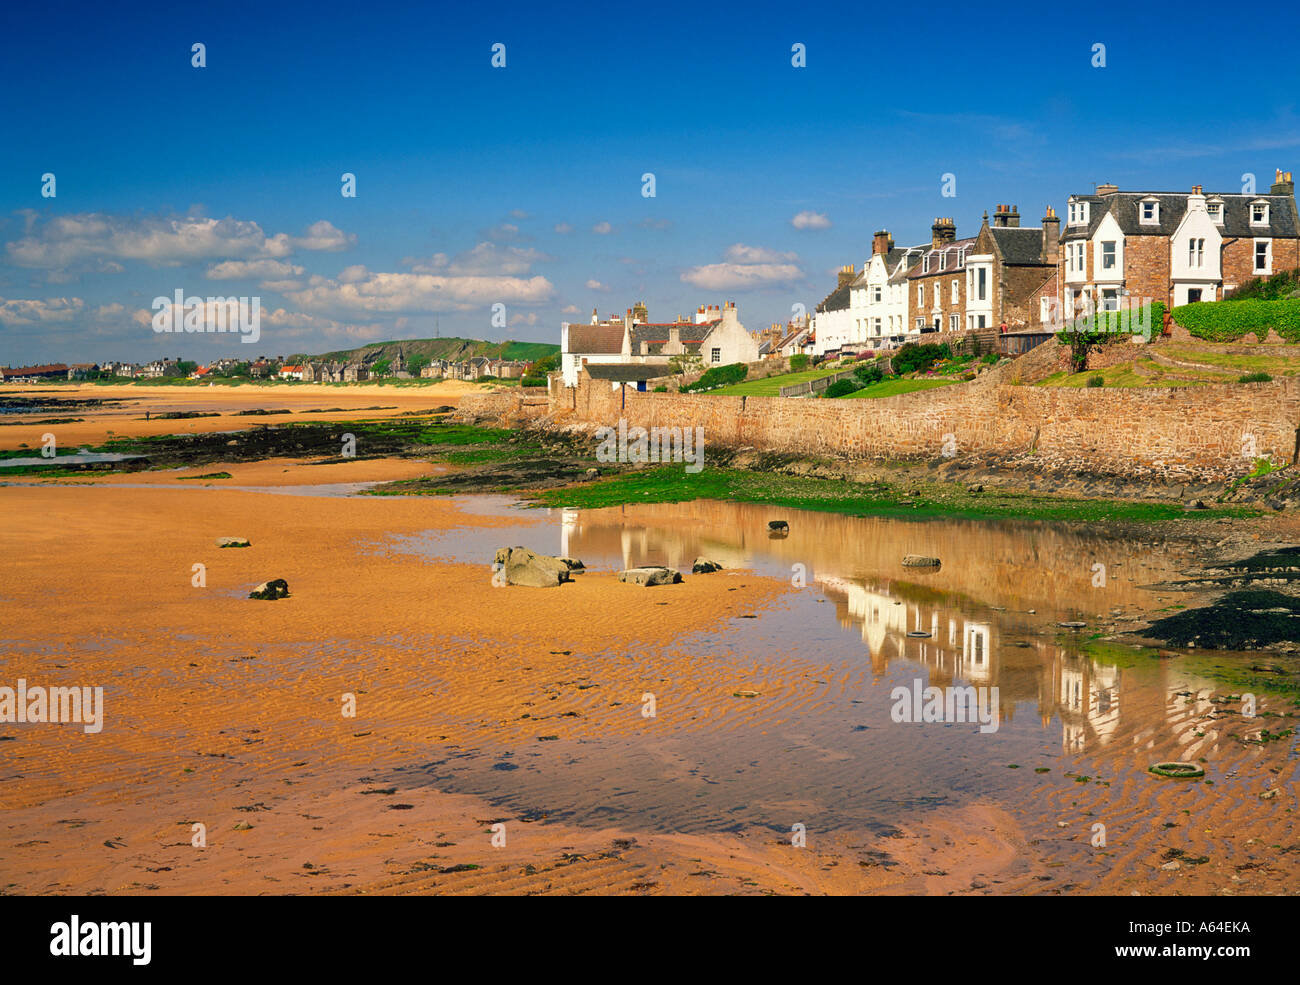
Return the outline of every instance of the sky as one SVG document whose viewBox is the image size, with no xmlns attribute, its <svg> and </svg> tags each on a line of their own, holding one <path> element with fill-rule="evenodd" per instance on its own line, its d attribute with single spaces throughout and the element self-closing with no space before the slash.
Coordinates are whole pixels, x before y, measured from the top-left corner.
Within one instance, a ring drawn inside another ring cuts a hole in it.
<svg viewBox="0 0 1300 985">
<path fill-rule="evenodd" d="M 1103 181 L 1125 189 L 1239 191 L 1248 173 L 1265 192 L 1276 169 L 1300 171 L 1300 7 L 1240 8 L 1203 4 L 976 5 L 644 4 L 630 6 L 502 3 L 394 4 L 5 4 L 0 26 L 0 365 L 318 353 L 383 340 L 445 336 L 558 343 L 561 323 L 614 314 L 644 300 L 654 321 L 733 300 L 747 329 L 760 329 L 826 297 L 841 266 L 866 262 L 874 230 L 888 228 L 899 246 L 928 242 L 934 217 L 952 216 L 965 237 L 1000 203 L 1017 204 L 1025 226 Z M 254 345 L 231 333 L 169 334 L 154 331 L 154 298 L 259 297 L 260 337 Z M 355 197 L 344 196 L 344 174 L 355 176 Z"/>
</svg>

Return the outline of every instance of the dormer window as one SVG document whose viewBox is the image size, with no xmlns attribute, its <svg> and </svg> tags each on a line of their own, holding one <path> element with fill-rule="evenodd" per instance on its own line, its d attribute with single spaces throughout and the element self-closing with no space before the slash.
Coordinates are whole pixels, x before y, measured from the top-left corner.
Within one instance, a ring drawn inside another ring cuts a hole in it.
<svg viewBox="0 0 1300 985">
<path fill-rule="evenodd" d="M 1159 221 L 1159 202 L 1155 199 L 1144 199 L 1139 204 L 1139 218 L 1141 223 L 1146 224 L 1157 224 Z"/>
<path fill-rule="evenodd" d="M 927 253 L 923 258 L 922 263 L 922 273 L 927 274 L 929 273 L 931 253 Z"/>
<path fill-rule="evenodd" d="M 958 266 L 964 266 L 965 262 L 966 254 L 966 250 L 963 248 L 958 251 Z"/>
<path fill-rule="evenodd" d="M 1211 220 L 1218 224 L 1222 224 L 1224 220 L 1223 215 L 1223 204 L 1221 200 L 1211 200 L 1207 201 L 1206 208 Z"/>
<path fill-rule="evenodd" d="M 1085 201 L 1071 201 L 1068 205 L 1068 225 L 1079 225 L 1088 223 L 1089 203 Z"/>
<path fill-rule="evenodd" d="M 1269 221 L 1269 207 L 1267 202 L 1252 202 L 1250 205 L 1250 225 L 1267 225 Z"/>
</svg>

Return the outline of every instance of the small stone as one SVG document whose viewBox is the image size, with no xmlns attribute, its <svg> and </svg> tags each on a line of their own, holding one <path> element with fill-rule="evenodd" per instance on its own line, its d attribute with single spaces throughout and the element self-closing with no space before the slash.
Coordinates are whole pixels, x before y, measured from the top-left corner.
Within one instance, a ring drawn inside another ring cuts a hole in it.
<svg viewBox="0 0 1300 985">
<path fill-rule="evenodd" d="M 681 583 L 682 578 L 680 573 L 672 569 L 660 566 L 647 566 L 627 569 L 619 573 L 618 578 L 620 582 L 639 585 L 646 587 Z"/>
<path fill-rule="evenodd" d="M 289 597 L 289 588 L 287 582 L 283 579 L 273 579 L 257 586 L 249 595 L 249 599 L 274 600 Z"/>
<path fill-rule="evenodd" d="M 702 557 L 697 557 L 694 562 L 692 568 L 692 573 L 699 574 L 712 573 L 723 569 L 720 563 L 706 559 Z"/>
<path fill-rule="evenodd" d="M 240 821 L 234 825 L 233 830 L 240 831 L 245 831 L 250 830 L 254 827 L 246 821 Z"/>
<path fill-rule="evenodd" d="M 1165 863 L 1160 867 L 1164 870 L 1172 871 L 1181 868 L 1181 863 L 1175 860 Z"/>
<path fill-rule="evenodd" d="M 216 546 L 219 548 L 243 548 L 250 547 L 251 543 L 247 538 L 233 537 L 221 537 L 216 540 Z"/>
<path fill-rule="evenodd" d="M 942 561 L 936 557 L 917 555 L 906 555 L 902 560 L 902 565 L 910 567 L 939 567 Z"/>
<path fill-rule="evenodd" d="M 768 528 L 772 531 L 779 531 L 788 532 L 789 528 L 788 522 L 784 520 L 774 520 L 768 522 Z"/>
</svg>

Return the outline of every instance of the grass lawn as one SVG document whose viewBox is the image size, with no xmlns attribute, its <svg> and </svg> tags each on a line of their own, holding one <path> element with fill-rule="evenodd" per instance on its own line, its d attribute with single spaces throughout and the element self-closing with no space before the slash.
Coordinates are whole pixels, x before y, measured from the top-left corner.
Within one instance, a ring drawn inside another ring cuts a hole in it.
<svg viewBox="0 0 1300 985">
<path fill-rule="evenodd" d="M 1054 387 L 1086 387 L 1090 378 L 1097 376 L 1103 377 L 1105 387 L 1142 388 L 1196 386 L 1214 382 L 1228 382 L 1236 379 L 1211 371 L 1199 372 L 1193 369 L 1185 369 L 1163 366 L 1145 357 L 1141 357 L 1129 362 L 1099 370 L 1088 370 L 1082 373 L 1072 374 L 1062 371 L 1053 374 L 1034 385 Z"/>
<path fill-rule="evenodd" d="M 946 379 L 924 378 L 917 379 L 899 378 L 885 379 L 838 399 L 867 398 L 887 397 L 922 390 L 938 388 L 960 382 L 958 379 Z"/>
<path fill-rule="evenodd" d="M 820 367 L 813 369 L 753 380 L 746 380 L 739 383 L 708 391 L 706 395 L 779 396 L 779 390 L 783 387 L 832 375 L 842 371 L 848 367 L 839 367 L 829 368 Z"/>
<path fill-rule="evenodd" d="M 1170 347 L 1162 349 L 1163 354 L 1172 359 L 1203 364 L 1207 366 L 1235 372 L 1239 375 L 1256 372 L 1266 372 L 1275 377 L 1300 374 L 1300 346 L 1295 356 L 1236 354 L 1216 351 L 1201 347 Z"/>
</svg>

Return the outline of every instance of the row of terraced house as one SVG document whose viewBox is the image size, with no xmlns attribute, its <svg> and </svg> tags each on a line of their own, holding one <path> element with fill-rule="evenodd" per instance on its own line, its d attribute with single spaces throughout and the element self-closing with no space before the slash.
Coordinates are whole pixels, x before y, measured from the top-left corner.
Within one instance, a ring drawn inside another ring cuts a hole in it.
<svg viewBox="0 0 1300 985">
<path fill-rule="evenodd" d="M 1293 173 L 1278 170 L 1268 192 L 1207 192 L 1198 184 L 1188 192 L 1123 191 L 1113 184 L 1100 184 L 1092 193 L 1070 195 L 1063 220 L 1050 205 L 1036 227 L 1023 226 L 1016 205 L 997 205 L 991 220 L 987 212 L 976 235 L 959 238 L 953 218 L 936 218 L 928 242 L 898 247 L 887 230 L 875 233 L 870 257 L 861 267 L 843 266 L 835 289 L 818 305 L 804 336 L 809 351 L 821 354 L 887 349 L 937 333 L 989 330 L 1000 332 L 1042 332 L 1059 326 L 1061 318 L 1089 309 L 1114 310 L 1150 301 L 1172 306 L 1220 299 L 1250 279 L 1300 267 L 1300 228 Z"/>
</svg>

